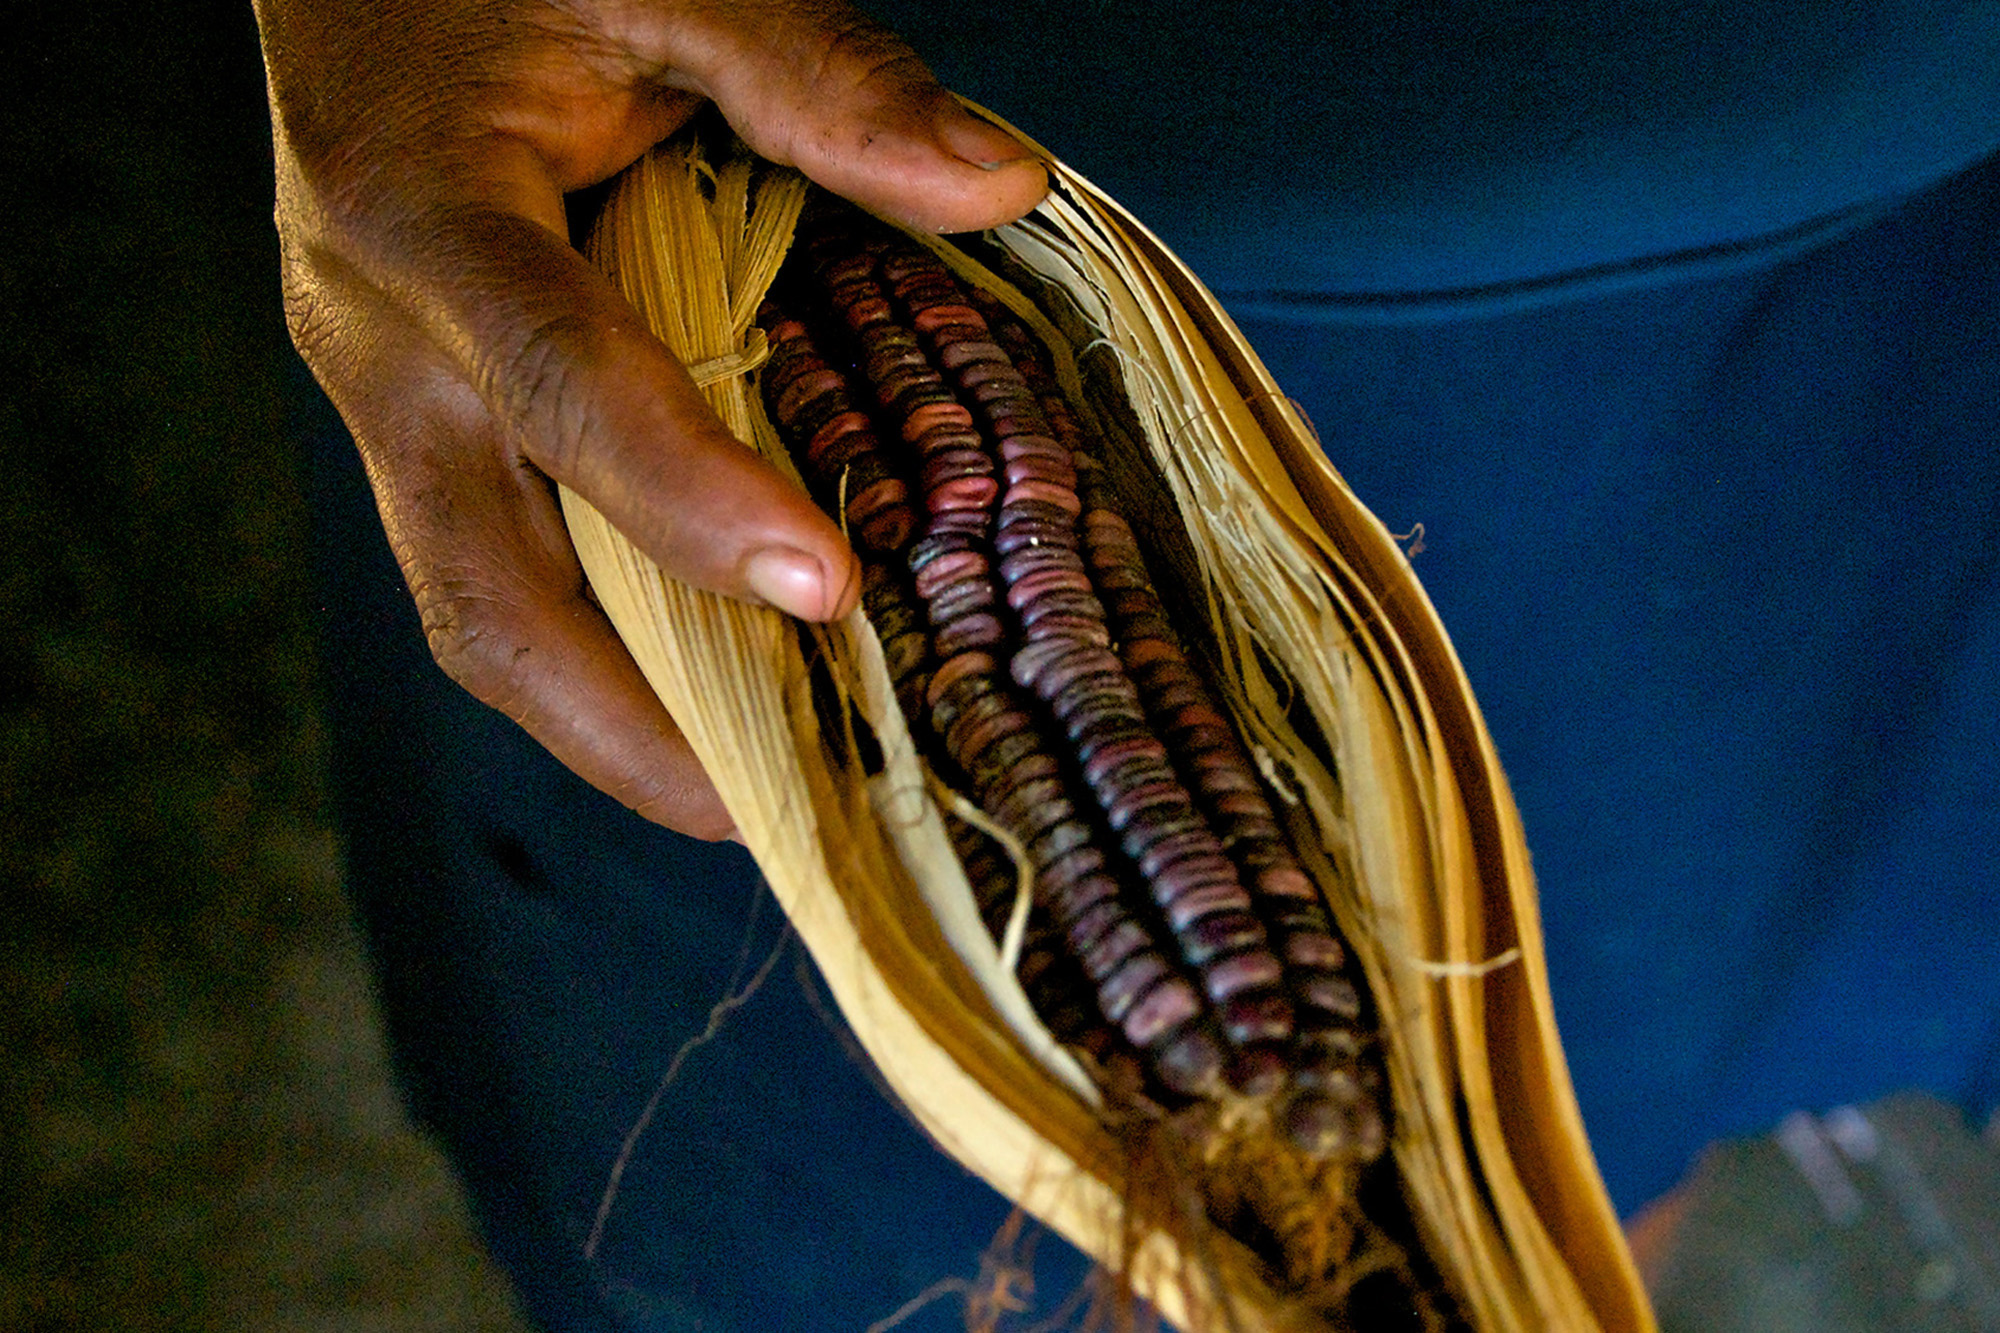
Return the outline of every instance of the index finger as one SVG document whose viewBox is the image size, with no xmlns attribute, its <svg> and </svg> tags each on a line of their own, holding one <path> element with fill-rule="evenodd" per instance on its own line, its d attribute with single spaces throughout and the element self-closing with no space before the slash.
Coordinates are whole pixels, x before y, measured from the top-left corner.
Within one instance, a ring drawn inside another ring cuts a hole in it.
<svg viewBox="0 0 2000 1333">
<path fill-rule="evenodd" d="M 761 601 L 810 620 L 832 619 L 850 608 L 859 573 L 839 530 L 800 489 L 727 431 L 692 380 L 618 293 L 559 237 L 527 218 L 492 207 L 470 207 L 438 220 L 413 265 L 423 270 L 432 335 L 464 371 L 521 457 L 581 496 L 674 578 L 727 595 Z"/>
</svg>

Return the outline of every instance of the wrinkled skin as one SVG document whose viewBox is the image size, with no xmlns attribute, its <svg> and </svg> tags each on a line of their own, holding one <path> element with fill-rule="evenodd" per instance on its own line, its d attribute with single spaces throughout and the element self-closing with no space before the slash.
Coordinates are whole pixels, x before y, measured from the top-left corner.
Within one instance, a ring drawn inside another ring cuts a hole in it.
<svg viewBox="0 0 2000 1333">
<path fill-rule="evenodd" d="M 981 229 L 1020 216 L 1042 197 L 1045 174 L 1016 141 L 965 114 L 898 39 L 836 0 L 570 0 L 258 0 L 274 120 L 285 301 L 294 341 L 352 430 L 435 658 L 464 688 L 517 721 L 570 768 L 649 819 L 703 838 L 728 836 L 732 824 L 684 740 L 593 603 L 560 518 L 552 483 L 570 485 L 675 577 L 815 620 L 843 615 L 856 598 L 858 567 L 836 528 L 801 494 L 725 433 L 680 367 L 567 241 L 564 195 L 612 176 L 712 100 L 752 148 L 883 215 L 932 230 Z"/>
</svg>

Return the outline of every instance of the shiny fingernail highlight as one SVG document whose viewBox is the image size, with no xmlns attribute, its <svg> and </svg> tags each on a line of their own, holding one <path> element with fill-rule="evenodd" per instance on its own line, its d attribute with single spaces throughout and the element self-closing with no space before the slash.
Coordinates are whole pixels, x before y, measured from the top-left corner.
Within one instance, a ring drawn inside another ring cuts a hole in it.
<svg viewBox="0 0 2000 1333">
<path fill-rule="evenodd" d="M 785 546 L 771 546 L 758 551 L 749 558 L 744 569 L 744 579 L 750 594 L 770 606 L 800 618 L 816 620 L 823 618 L 827 612 L 829 597 L 826 574 L 818 558 L 802 550 Z"/>
<path fill-rule="evenodd" d="M 961 111 L 955 109 L 940 115 L 937 128 L 944 145 L 958 158 L 983 170 L 994 171 L 1018 163 L 1036 160 L 1034 154 L 1024 145 L 1001 129 Z"/>
</svg>

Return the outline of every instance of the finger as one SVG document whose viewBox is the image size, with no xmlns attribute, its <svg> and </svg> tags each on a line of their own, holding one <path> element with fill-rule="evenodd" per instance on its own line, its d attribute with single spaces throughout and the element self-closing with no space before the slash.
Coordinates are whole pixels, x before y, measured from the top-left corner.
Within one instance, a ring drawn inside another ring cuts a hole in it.
<svg viewBox="0 0 2000 1333">
<path fill-rule="evenodd" d="M 1031 210 L 1047 191 L 1045 168 L 1025 145 L 962 107 L 900 38 L 840 0 L 764 0 L 747 4 L 684 6 L 662 34 L 654 56 L 713 99 L 749 146 L 770 159 L 796 166 L 817 183 L 895 221 L 935 231 L 973 231 L 1012 220 Z"/>
<path fill-rule="evenodd" d="M 290 297 L 300 346 L 356 434 L 390 541 L 416 600 L 433 657 L 467 691 L 514 719 L 560 761 L 603 791 L 655 822 L 704 839 L 730 836 L 733 825 L 694 753 L 629 656 L 606 617 L 585 598 L 583 578 L 546 478 L 507 459 L 486 406 L 443 357 L 380 299 L 350 280 L 336 298 L 324 279 L 294 275 Z"/>
<path fill-rule="evenodd" d="M 507 211 L 471 207 L 435 219 L 416 233 L 424 238 L 405 279 L 425 295 L 420 310 L 430 333 L 504 429 L 505 446 L 587 500 L 669 574 L 694 586 L 771 605 L 799 617 L 826 621 L 853 606 L 859 573 L 842 534 L 802 490 L 726 431 L 688 375 L 607 281 L 553 233 Z"/>
</svg>

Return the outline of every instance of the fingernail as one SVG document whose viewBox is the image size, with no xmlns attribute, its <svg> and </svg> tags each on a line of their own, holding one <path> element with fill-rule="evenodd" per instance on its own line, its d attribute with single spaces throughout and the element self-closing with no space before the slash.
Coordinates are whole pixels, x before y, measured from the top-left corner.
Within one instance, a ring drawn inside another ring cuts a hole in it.
<svg viewBox="0 0 2000 1333">
<path fill-rule="evenodd" d="M 961 160 L 985 170 L 992 171 L 1016 163 L 1035 160 L 1034 155 L 1028 148 L 1003 130 L 955 107 L 939 115 L 937 129 L 946 147 Z"/>
<path fill-rule="evenodd" d="M 818 620 L 824 616 L 828 599 L 824 571 L 817 558 L 801 550 L 785 546 L 771 546 L 759 550 L 749 558 L 744 570 L 745 582 L 753 596 L 772 607 L 803 619 Z"/>
</svg>

